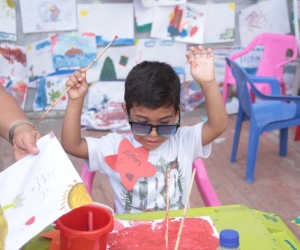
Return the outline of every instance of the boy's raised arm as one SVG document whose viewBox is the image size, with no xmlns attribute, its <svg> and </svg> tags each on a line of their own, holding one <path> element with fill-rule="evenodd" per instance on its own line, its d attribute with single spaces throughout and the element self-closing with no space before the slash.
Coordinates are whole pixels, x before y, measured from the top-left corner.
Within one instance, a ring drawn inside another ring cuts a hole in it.
<svg viewBox="0 0 300 250">
<path fill-rule="evenodd" d="M 72 87 L 68 92 L 68 102 L 65 115 L 63 123 L 61 139 L 62 146 L 66 152 L 74 156 L 79 158 L 88 159 L 88 151 L 87 144 L 85 139 L 81 137 L 81 114 L 83 106 L 85 96 L 88 90 L 88 85 L 86 81 L 85 72 L 84 68 L 80 72 L 76 71 L 69 79 L 66 83 L 66 88 Z"/>
<path fill-rule="evenodd" d="M 204 123 L 202 131 L 202 145 L 206 145 L 214 140 L 219 136 L 227 129 L 228 123 L 228 118 L 224 103 L 220 92 L 219 87 L 215 79 L 214 70 L 214 56 L 213 52 L 210 48 L 206 51 L 202 46 L 198 46 L 198 50 L 192 46 L 190 49 L 192 54 L 186 52 L 186 56 L 191 66 L 191 74 L 196 81 L 200 84 L 206 101 L 206 105 L 208 120 Z"/>
</svg>

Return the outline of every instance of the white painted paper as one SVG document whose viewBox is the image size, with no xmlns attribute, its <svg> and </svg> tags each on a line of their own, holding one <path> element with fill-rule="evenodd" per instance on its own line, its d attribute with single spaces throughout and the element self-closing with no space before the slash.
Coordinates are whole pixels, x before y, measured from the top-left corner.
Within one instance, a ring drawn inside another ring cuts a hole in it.
<svg viewBox="0 0 300 250">
<path fill-rule="evenodd" d="M 27 52 L 26 50 L 27 58 L 27 63 L 29 71 L 29 77 L 28 79 L 30 82 L 35 81 L 44 75 L 47 75 L 55 72 L 53 65 L 51 46 L 51 42 L 50 39 L 45 39 L 31 44 L 27 46 Z"/>
<path fill-rule="evenodd" d="M 52 31 L 60 31 L 77 30 L 76 4 L 76 0 L 54 0 L 50 1 L 38 0 L 20 0 L 20 4 L 22 19 L 22 25 L 23 33 L 49 32 Z"/>
<path fill-rule="evenodd" d="M 107 45 L 113 40 L 116 35 L 118 38 L 114 43 L 114 45 L 126 45 L 134 43 L 134 22 L 133 3 L 123 3 L 119 4 L 117 3 L 101 4 L 96 3 L 92 4 L 77 4 L 78 22 L 78 31 L 81 33 L 87 32 L 94 33 L 96 36 L 98 45 Z"/>
<path fill-rule="evenodd" d="M 204 34 L 204 43 L 219 43 L 230 42 L 234 41 L 235 33 L 235 3 L 231 2 L 232 3 L 210 4 L 206 4 L 206 14 Z"/>
<path fill-rule="evenodd" d="M 135 46 L 111 46 L 111 47 L 104 52 L 104 53 L 97 61 L 88 71 L 86 75 L 88 82 L 101 81 L 106 81 L 125 80 L 130 70 L 135 66 L 135 62 L 136 50 Z M 97 50 L 97 54 L 99 54 L 103 51 L 104 47 L 99 47 Z"/>
<path fill-rule="evenodd" d="M 176 72 L 180 75 L 185 73 L 185 66 L 187 61 L 185 55 L 186 50 L 187 52 L 187 47 L 185 43 L 180 43 L 175 41 L 156 39 L 140 39 L 136 41 L 136 64 L 146 60 L 149 61 L 158 61 L 167 63 L 171 65 Z"/>
<path fill-rule="evenodd" d="M 268 1 L 260 1 L 256 4 L 254 4 L 240 11 L 238 16 L 239 24 L 239 30 L 241 42 L 242 46 L 247 46 L 257 35 L 268 32 L 273 33 L 286 34 L 291 32 L 287 4 L 287 0 L 270 0 Z"/>
<path fill-rule="evenodd" d="M 161 6 L 172 5 L 184 4 L 187 3 L 187 0 L 140 0 L 145 7 Z"/>
<path fill-rule="evenodd" d="M 154 17 L 151 32 L 151 37 L 156 38 L 166 39 L 189 43 L 198 44 L 202 44 L 204 32 L 206 12 L 206 5 L 203 5 L 191 3 L 188 3 L 183 5 L 169 6 L 160 6 L 155 8 Z"/>
<path fill-rule="evenodd" d="M 85 187 L 79 175 L 61 146 L 55 135 L 51 132 L 43 137 L 37 142 L 37 146 L 41 152 L 37 155 L 29 155 L 20 160 L 0 173 L 0 222 L 1 239 L 5 245 L 5 249 L 10 250 L 18 250 L 28 241 L 61 216 L 75 208 L 93 202 Z"/>
<path fill-rule="evenodd" d="M 150 8 L 145 7 L 142 3 L 141 0 L 135 0 L 133 1 L 134 7 L 134 12 L 136 27 L 137 32 L 150 31 L 152 26 L 154 11 L 154 7 L 148 7 Z"/>
<path fill-rule="evenodd" d="M 0 3 L 0 40 L 12 41 L 16 41 L 17 40 L 16 31 L 16 16 L 15 5 L 13 1 L 14 0 L 5 0 L 7 1 L 2 0 Z"/>
</svg>

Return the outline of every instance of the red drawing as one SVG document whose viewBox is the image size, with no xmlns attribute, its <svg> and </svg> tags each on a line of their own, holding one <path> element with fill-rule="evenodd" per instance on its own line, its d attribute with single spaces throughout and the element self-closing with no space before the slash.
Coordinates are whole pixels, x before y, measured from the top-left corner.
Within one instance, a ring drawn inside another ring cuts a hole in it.
<svg viewBox="0 0 300 250">
<path fill-rule="evenodd" d="M 34 223 L 35 221 L 35 216 L 31 217 L 25 224 L 26 225 L 30 225 Z"/>
</svg>

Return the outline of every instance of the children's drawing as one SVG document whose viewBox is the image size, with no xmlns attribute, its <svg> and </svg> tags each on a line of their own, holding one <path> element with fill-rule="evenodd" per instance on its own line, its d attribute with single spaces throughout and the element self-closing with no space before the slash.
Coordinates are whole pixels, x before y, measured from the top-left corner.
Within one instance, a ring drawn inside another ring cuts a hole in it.
<svg viewBox="0 0 300 250">
<path fill-rule="evenodd" d="M 79 69 L 83 67 L 87 67 L 95 58 L 97 55 L 96 39 L 94 34 L 88 33 L 79 34 L 77 33 L 62 33 L 51 37 L 52 50 L 53 58 L 53 65 L 56 70 L 65 69 Z"/>
<path fill-rule="evenodd" d="M 44 39 L 44 40 L 37 42 L 31 44 L 27 46 L 27 62 L 29 70 L 29 76 L 28 78 L 29 82 L 35 81 L 41 77 L 43 77 L 46 75 L 53 73 L 55 70 L 53 66 L 52 55 L 51 44 L 51 40 L 49 39 Z"/>
<path fill-rule="evenodd" d="M 85 187 L 79 175 L 61 146 L 55 135 L 51 133 L 43 137 L 37 142 L 37 146 L 40 150 L 39 155 L 28 155 L 17 162 L 0 173 L 0 247 L 4 245 L 6 246 L 0 249 L 19 249 L 28 241 L 61 216 L 75 208 L 92 203 L 92 200 Z M 11 179 L 15 180 L 13 183 Z"/>
<path fill-rule="evenodd" d="M 287 6 L 287 2 L 284 0 L 274 0 L 272 1 L 261 1 L 246 8 L 241 10 L 238 17 L 239 19 L 239 28 L 241 43 L 243 46 L 247 46 L 257 35 L 268 32 L 272 33 L 276 33 L 285 34 L 291 32 Z"/>
<path fill-rule="evenodd" d="M 235 31 L 235 3 L 223 3 L 219 4 L 206 4 L 206 14 L 204 34 L 204 43 L 217 43 L 230 42 L 234 41 Z"/>
<path fill-rule="evenodd" d="M 186 44 L 168 40 L 154 39 L 140 39 L 136 41 L 135 45 L 136 49 L 136 64 L 146 60 L 151 61 L 158 61 L 167 63 L 171 65 L 178 75 L 184 76 L 185 72 L 186 59 L 185 55 L 186 49 Z"/>
<path fill-rule="evenodd" d="M 2 85 L 6 90 L 16 101 L 22 109 L 24 109 L 25 101 L 27 93 L 28 85 L 27 87 L 27 82 L 21 80 L 11 79 L 12 78 L 8 76 L 7 78 L 5 77 L 0 77 L 0 81 Z"/>
<path fill-rule="evenodd" d="M 18 79 L 23 79 L 21 80 L 27 79 L 28 72 L 27 67 L 26 51 L 25 47 L 12 45 L 13 44 L 4 43 L 0 44 L 0 76 L 6 77 L 10 76 L 11 78 Z"/>
<path fill-rule="evenodd" d="M 114 81 L 104 82 L 98 81 L 100 82 L 94 82 L 90 84 L 88 94 L 88 104 L 87 102 L 88 111 L 82 114 L 81 121 L 81 125 L 100 130 L 106 130 L 122 128 L 128 126 L 128 123 L 123 112 L 121 107 L 121 103 L 124 102 L 124 81 Z"/>
<path fill-rule="evenodd" d="M 115 218 L 114 229 L 108 236 L 108 248 L 111 250 L 123 248 L 124 249 L 157 249 L 157 246 L 161 246 L 163 250 L 165 243 L 165 220 L 160 219 L 148 221 L 144 220 L 140 221 L 134 220 L 136 221 L 116 220 Z M 189 218 L 185 218 L 184 223 L 184 230 L 182 230 L 180 245 L 184 249 L 194 249 L 194 245 L 199 249 L 217 249 L 219 244 L 219 235 L 213 223 L 212 219 L 208 216 L 200 216 L 202 217 Z M 175 247 L 178 232 L 182 218 L 176 218 L 169 219 L 168 249 L 174 249 Z"/>
<path fill-rule="evenodd" d="M 102 81 L 106 81 L 125 80 L 129 72 L 135 65 L 135 46 L 117 46 L 115 47 L 111 47 L 107 50 L 105 52 L 98 60 L 89 70 L 87 73 L 87 82 Z M 103 48 L 98 48 L 97 54 L 100 54 Z"/>
<path fill-rule="evenodd" d="M 190 81 L 187 81 L 182 84 L 180 102 L 182 106 L 182 111 L 187 112 L 193 111 L 196 108 L 202 104 L 205 100 L 203 92 L 199 83 L 194 80 Z"/>
<path fill-rule="evenodd" d="M 37 82 L 37 89 L 35 99 L 33 105 L 33 110 L 35 111 L 48 109 L 65 91 L 65 85 L 66 81 L 70 78 L 67 76 L 44 76 L 46 77 L 41 77 Z M 64 110 L 66 109 L 67 101 L 67 95 L 64 95 L 60 101 L 52 108 L 55 110 Z"/>
<path fill-rule="evenodd" d="M 77 30 L 76 4 L 76 0 L 63 0 L 65 1 L 57 0 L 50 0 L 52 1 L 42 0 L 38 1 L 32 0 L 20 0 L 21 13 L 22 17 L 22 23 L 23 33 L 47 32 L 52 31 Z"/>
<path fill-rule="evenodd" d="M 203 37 L 205 21 L 205 16 L 206 6 L 198 4 L 190 3 L 186 3 L 188 4 L 181 5 L 162 7 L 156 7 L 155 9 L 153 22 L 151 32 L 151 37 L 164 39 L 168 39 L 183 42 L 194 43 L 198 44 L 203 42 Z"/>
<path fill-rule="evenodd" d="M 134 7 L 134 15 L 135 19 L 136 29 L 138 32 L 150 31 L 152 26 L 154 11 L 154 7 L 147 8 L 142 4 L 141 0 L 135 0 L 133 1 Z"/>
<path fill-rule="evenodd" d="M 106 45 L 110 43 L 117 34 L 118 38 L 112 45 L 125 45 L 134 44 L 134 24 L 133 3 L 124 3 L 120 4 L 116 3 L 100 4 L 77 4 L 78 22 L 78 29 L 80 33 L 86 32 L 90 32 L 96 34 L 97 42 L 98 45 Z"/>
<path fill-rule="evenodd" d="M 13 1 L 14 0 L 1 0 L 0 3 L 0 40 L 15 41 L 16 41 L 16 16 L 15 5 Z"/>
</svg>

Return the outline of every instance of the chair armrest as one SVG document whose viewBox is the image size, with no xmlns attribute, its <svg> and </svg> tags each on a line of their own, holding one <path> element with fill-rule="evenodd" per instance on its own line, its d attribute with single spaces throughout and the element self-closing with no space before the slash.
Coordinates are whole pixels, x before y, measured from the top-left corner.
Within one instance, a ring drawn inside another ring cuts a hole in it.
<svg viewBox="0 0 300 250">
<path fill-rule="evenodd" d="M 276 65 L 276 68 L 280 68 L 289 63 L 295 60 L 297 58 L 295 57 L 291 57 L 291 58 L 283 62 Z"/>
<path fill-rule="evenodd" d="M 257 76 L 249 75 L 248 73 L 248 78 L 254 83 L 258 84 L 260 83 L 265 84 L 269 84 L 271 88 L 271 95 L 273 96 L 280 95 L 280 84 L 277 78 L 273 77 Z"/>
</svg>

